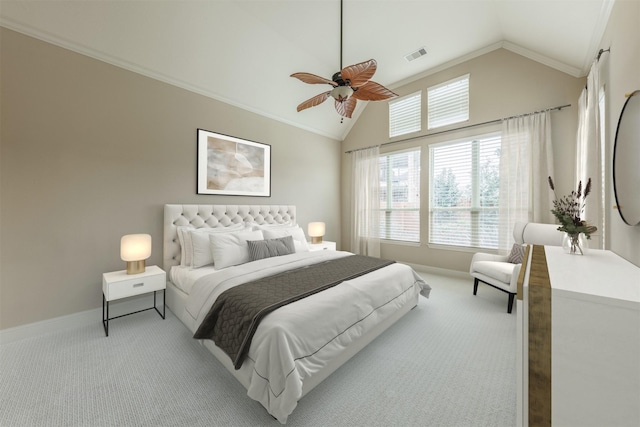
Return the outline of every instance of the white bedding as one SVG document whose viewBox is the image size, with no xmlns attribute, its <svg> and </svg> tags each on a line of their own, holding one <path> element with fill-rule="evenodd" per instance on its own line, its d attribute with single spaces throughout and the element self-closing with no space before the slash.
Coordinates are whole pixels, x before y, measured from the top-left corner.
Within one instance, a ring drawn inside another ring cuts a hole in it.
<svg viewBox="0 0 640 427">
<path fill-rule="evenodd" d="M 419 292 L 427 297 L 431 288 L 408 266 L 398 263 L 388 266 L 280 308 L 265 317 L 255 333 L 247 358 L 241 368 L 250 379 L 248 395 L 259 402 L 275 417 L 284 424 L 303 394 L 302 381 L 318 372 L 331 360 L 342 353 L 348 345 L 394 314 L 398 309 L 416 298 Z M 186 311 L 192 317 L 196 329 L 204 319 L 215 300 L 223 291 L 239 284 L 302 266 L 350 255 L 348 252 L 330 251 L 300 252 L 288 255 L 264 259 L 205 274 L 199 269 L 191 270 L 200 277 L 194 279 L 186 305 Z"/>
</svg>

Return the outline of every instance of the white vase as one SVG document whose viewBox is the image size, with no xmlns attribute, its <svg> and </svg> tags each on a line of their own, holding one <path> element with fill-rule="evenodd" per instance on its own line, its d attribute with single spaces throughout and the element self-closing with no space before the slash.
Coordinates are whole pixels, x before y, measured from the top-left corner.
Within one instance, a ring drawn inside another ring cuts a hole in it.
<svg viewBox="0 0 640 427">
<path fill-rule="evenodd" d="M 588 249 L 588 245 L 586 237 L 583 233 L 573 234 L 565 233 L 563 239 L 562 246 L 565 253 L 579 255 L 585 255 Z"/>
</svg>

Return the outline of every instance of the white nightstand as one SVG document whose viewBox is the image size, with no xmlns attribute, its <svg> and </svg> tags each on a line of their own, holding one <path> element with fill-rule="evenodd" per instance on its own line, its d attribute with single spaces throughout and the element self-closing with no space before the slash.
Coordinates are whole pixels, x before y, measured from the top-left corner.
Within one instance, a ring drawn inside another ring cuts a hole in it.
<svg viewBox="0 0 640 427">
<path fill-rule="evenodd" d="M 107 337 L 109 329 L 109 321 L 123 316 L 153 309 L 164 319 L 166 310 L 165 298 L 166 282 L 166 274 L 163 270 L 156 266 L 148 266 L 144 273 L 127 275 L 125 270 L 111 272 L 103 274 L 103 326 Z M 109 318 L 109 302 L 115 300 L 148 293 L 154 293 L 154 303 L 153 307 L 111 318 Z M 163 311 L 161 314 L 156 305 L 156 291 L 163 290 Z"/>
<path fill-rule="evenodd" d="M 336 250 L 336 242 L 327 241 L 323 241 L 320 243 L 316 244 L 308 243 L 308 246 L 310 251 L 331 250 Z"/>
</svg>

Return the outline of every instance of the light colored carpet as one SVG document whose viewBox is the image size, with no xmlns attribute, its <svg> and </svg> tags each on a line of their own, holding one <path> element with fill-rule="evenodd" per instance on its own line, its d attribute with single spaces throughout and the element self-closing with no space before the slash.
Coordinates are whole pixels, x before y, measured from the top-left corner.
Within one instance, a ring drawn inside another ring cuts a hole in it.
<svg viewBox="0 0 640 427">
<path fill-rule="evenodd" d="M 166 320 L 162 320 L 153 310 L 115 320 L 110 323 L 110 336 L 106 339 L 100 321 L 46 336 L 27 339 L 0 346 L 0 426 L 280 426 L 257 402 L 247 397 L 245 389 L 196 341 L 178 319 L 168 311 Z M 476 297 L 472 295 L 472 281 L 421 273 L 433 288 L 430 300 L 422 298 L 418 306 L 301 400 L 286 424 L 292 426 L 514 426 L 516 416 L 516 388 L 515 369 L 516 315 L 506 313 L 507 295 L 482 284 Z"/>
</svg>

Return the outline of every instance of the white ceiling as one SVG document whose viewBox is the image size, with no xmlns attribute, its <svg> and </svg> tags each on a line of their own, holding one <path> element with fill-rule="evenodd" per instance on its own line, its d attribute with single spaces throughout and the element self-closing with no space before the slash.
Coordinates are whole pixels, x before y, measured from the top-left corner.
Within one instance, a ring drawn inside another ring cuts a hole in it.
<svg viewBox="0 0 640 427">
<path fill-rule="evenodd" d="M 367 102 L 360 102 L 353 119 L 345 119 L 343 125 L 330 100 L 319 106 L 297 113 L 296 105 L 330 87 L 322 85 L 309 85 L 289 77 L 291 73 L 303 71 L 329 78 L 340 68 L 340 0 L 201 0 L 197 1 L 35 0 L 1 0 L 0 23 L 4 26 L 105 61 L 214 98 L 262 115 L 340 140 L 344 138 Z M 343 25 L 343 66 L 374 58 L 378 61 L 378 70 L 372 80 L 392 88 L 474 56 L 503 47 L 575 76 L 583 76 L 594 58 L 614 0 L 344 0 Z M 429 54 L 408 63 L 404 56 L 424 46 Z"/>
</svg>

